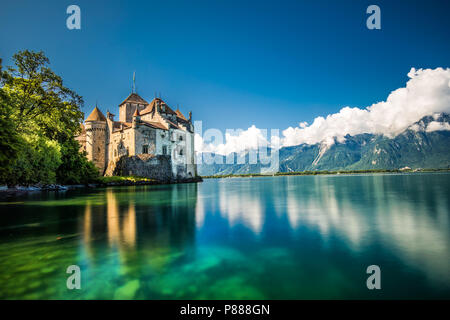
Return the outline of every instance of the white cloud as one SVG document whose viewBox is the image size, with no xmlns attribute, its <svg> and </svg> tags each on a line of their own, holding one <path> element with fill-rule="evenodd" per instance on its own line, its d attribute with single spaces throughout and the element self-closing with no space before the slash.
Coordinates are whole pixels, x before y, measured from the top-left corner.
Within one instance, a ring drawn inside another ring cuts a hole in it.
<svg viewBox="0 0 450 320">
<path fill-rule="evenodd" d="M 440 131 L 446 130 L 450 130 L 450 124 L 441 122 L 433 121 L 429 123 L 426 129 L 427 132 Z"/>
<path fill-rule="evenodd" d="M 272 144 L 276 141 L 279 145 L 286 146 L 298 145 L 303 143 L 312 144 L 323 142 L 327 145 L 333 144 L 335 138 L 340 142 L 345 141 L 346 134 L 353 135 L 364 133 L 381 134 L 392 137 L 402 132 L 407 128 L 425 116 L 443 112 L 450 113 L 450 68 L 422 69 L 417 69 L 412 68 L 408 74 L 409 79 L 404 88 L 400 88 L 391 92 L 385 101 L 379 102 L 365 108 L 350 107 L 346 106 L 337 113 L 328 115 L 326 118 L 322 117 L 316 117 L 311 125 L 305 122 L 300 122 L 298 127 L 290 127 L 282 131 L 282 136 L 278 140 L 275 136 L 271 140 Z M 222 154 L 227 154 L 231 152 L 238 152 L 261 145 L 267 145 L 267 133 L 253 126 L 234 135 L 227 134 L 225 141 L 206 144 L 200 136 L 196 134 L 196 151 L 201 152 L 214 152 Z M 450 126 L 433 121 L 426 129 L 427 131 L 444 130 L 450 130 Z"/>
<path fill-rule="evenodd" d="M 408 74 L 409 79 L 405 87 L 392 91 L 385 101 L 376 103 L 364 109 L 347 107 L 342 108 L 340 112 L 323 117 L 317 117 L 310 126 L 301 125 L 295 128 L 290 127 L 283 131 L 283 146 L 297 145 L 302 143 L 313 144 L 320 142 L 333 143 L 335 136 L 342 142 L 346 134 L 353 135 L 364 133 L 382 134 L 392 137 L 402 132 L 409 126 L 418 121 L 424 116 L 442 112 L 450 112 L 450 69 L 439 68 L 435 69 L 412 69 Z"/>
<path fill-rule="evenodd" d="M 270 145 L 279 145 L 279 136 L 273 136 L 273 138 L 269 139 L 267 130 L 257 128 L 253 125 L 246 130 L 229 130 L 225 132 L 225 136 L 223 140 L 223 134 L 219 130 L 209 129 L 204 133 L 203 137 L 198 134 L 195 134 L 195 150 L 198 152 L 212 152 L 223 155 L 228 155 L 229 153 L 236 152 L 238 153 L 246 150 L 257 149 L 262 147 L 266 147 Z"/>
</svg>

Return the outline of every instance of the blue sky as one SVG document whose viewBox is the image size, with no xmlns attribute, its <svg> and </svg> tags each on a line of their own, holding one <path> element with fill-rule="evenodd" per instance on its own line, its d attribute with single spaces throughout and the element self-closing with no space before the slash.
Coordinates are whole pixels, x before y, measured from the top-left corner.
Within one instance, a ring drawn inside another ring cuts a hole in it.
<svg viewBox="0 0 450 320">
<path fill-rule="evenodd" d="M 0 56 L 8 66 L 12 54 L 22 49 L 43 50 L 50 59 L 52 68 L 64 78 L 65 84 L 83 96 L 85 101 L 84 112 L 89 113 L 96 101 L 104 112 L 108 109 L 118 115 L 118 104 L 131 92 L 132 72 L 136 70 L 137 92 L 150 102 L 156 92 L 160 92 L 163 99 L 175 108 L 178 103 L 185 114 L 191 109 L 195 120 L 203 120 L 204 127 L 245 129 L 254 124 L 259 128 L 285 128 L 303 121 L 311 122 L 315 117 L 337 112 L 345 105 L 363 107 L 385 99 L 391 91 L 405 85 L 410 67 L 421 68 L 449 67 L 450 3 L 446 1 L 228 1 L 211 0 L 206 1 L 15 1 L 3 0 L 0 12 Z M 82 30 L 67 30 L 66 25 L 66 7 L 75 3 L 81 7 Z M 381 7 L 382 30 L 367 30 L 365 10 L 371 3 Z"/>
</svg>

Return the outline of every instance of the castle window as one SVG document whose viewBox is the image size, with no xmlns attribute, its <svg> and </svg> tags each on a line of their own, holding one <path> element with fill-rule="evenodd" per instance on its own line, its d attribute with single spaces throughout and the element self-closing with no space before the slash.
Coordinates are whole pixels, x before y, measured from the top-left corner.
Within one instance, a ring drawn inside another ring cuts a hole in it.
<svg viewBox="0 0 450 320">
<path fill-rule="evenodd" d="M 183 141 L 183 136 L 181 134 L 179 137 L 179 141 Z"/>
<path fill-rule="evenodd" d="M 183 154 L 183 149 L 180 149 L 179 155 L 182 156 Z"/>
<path fill-rule="evenodd" d="M 167 146 L 164 145 L 162 148 L 162 151 L 163 155 L 167 155 Z"/>
<path fill-rule="evenodd" d="M 142 151 L 143 149 L 142 153 L 144 154 L 148 154 L 148 145 L 143 145 L 143 147 Z"/>
</svg>

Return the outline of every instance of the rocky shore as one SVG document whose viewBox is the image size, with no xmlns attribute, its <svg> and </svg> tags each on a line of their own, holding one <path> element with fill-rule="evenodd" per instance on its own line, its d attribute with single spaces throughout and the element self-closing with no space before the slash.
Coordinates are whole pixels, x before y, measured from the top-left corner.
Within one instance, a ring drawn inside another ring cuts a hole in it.
<svg viewBox="0 0 450 320">
<path fill-rule="evenodd" d="M 97 188 L 115 186 L 128 186 L 151 185 L 171 184 L 180 183 L 190 183 L 201 182 L 204 180 L 200 177 L 191 178 L 178 180 L 170 180 L 168 181 L 156 180 L 136 181 L 128 180 L 105 182 L 94 183 L 83 185 L 66 185 L 52 184 L 48 185 L 38 184 L 26 186 L 12 186 L 0 185 L 0 194 L 10 194 L 10 195 L 26 193 L 31 192 L 59 192 L 76 189 L 91 188 Z"/>
</svg>

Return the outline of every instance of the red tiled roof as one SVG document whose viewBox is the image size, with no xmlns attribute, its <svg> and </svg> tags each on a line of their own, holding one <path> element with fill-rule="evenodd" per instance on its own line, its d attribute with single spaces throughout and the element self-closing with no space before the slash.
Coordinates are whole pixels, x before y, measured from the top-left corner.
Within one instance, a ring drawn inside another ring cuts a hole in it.
<svg viewBox="0 0 450 320">
<path fill-rule="evenodd" d="M 141 120 L 141 123 L 148 126 L 159 129 L 167 130 L 167 129 L 163 124 L 158 122 L 144 121 Z"/>
<path fill-rule="evenodd" d="M 167 113 L 176 115 L 176 114 L 162 99 L 158 98 L 154 98 L 151 103 L 147 105 L 147 107 L 143 110 L 141 111 L 141 115 L 147 114 L 148 113 L 153 112 L 153 111 L 155 107 L 158 102 L 162 105 L 160 106 L 165 106 L 166 111 L 165 112 Z"/>
<path fill-rule="evenodd" d="M 124 131 L 126 129 L 132 128 L 132 123 L 126 122 L 115 121 L 113 124 L 113 131 L 117 131 L 119 130 L 123 127 Z"/>
<path fill-rule="evenodd" d="M 179 126 L 171 121 L 166 119 L 167 123 L 168 121 L 169 123 L 170 124 L 172 128 L 180 129 Z"/>
<path fill-rule="evenodd" d="M 124 104 L 125 103 L 129 102 L 134 103 L 143 104 L 147 105 L 149 103 L 141 97 L 136 93 L 131 93 L 123 102 L 119 104 L 119 106 Z"/>
</svg>

